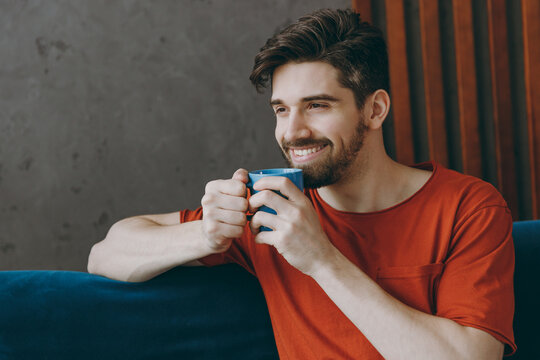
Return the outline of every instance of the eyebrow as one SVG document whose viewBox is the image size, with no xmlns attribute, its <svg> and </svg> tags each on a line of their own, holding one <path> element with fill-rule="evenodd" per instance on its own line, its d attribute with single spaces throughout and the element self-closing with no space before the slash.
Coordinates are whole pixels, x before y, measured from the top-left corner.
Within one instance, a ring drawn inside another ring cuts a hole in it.
<svg viewBox="0 0 540 360">
<path fill-rule="evenodd" d="M 301 99 L 301 102 L 307 102 L 317 100 L 324 100 L 326 101 L 337 102 L 341 100 L 337 98 L 327 94 L 319 94 L 317 95 L 316 95 L 305 97 Z M 270 101 L 271 106 L 275 105 L 284 104 L 283 100 L 279 99 L 275 99 Z"/>
</svg>

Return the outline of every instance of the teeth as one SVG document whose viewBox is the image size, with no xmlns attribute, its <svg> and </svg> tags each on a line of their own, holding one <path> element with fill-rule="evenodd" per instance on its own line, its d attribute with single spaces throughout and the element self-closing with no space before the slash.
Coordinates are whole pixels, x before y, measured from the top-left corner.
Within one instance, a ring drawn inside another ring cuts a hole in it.
<svg viewBox="0 0 540 360">
<path fill-rule="evenodd" d="M 305 156 L 312 153 L 316 152 L 322 149 L 323 146 L 319 146 L 319 147 L 309 149 L 297 150 L 293 150 L 294 154 L 297 156 Z"/>
</svg>

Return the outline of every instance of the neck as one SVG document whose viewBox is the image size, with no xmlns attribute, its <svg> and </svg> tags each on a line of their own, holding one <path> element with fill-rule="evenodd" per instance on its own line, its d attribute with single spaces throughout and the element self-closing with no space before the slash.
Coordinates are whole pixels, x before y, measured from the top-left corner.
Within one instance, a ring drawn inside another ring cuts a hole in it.
<svg viewBox="0 0 540 360">
<path fill-rule="evenodd" d="M 367 139 L 355 162 L 351 166 L 349 173 L 338 182 L 332 185 L 318 189 L 319 194 L 325 202 L 337 210 L 353 212 L 371 212 L 383 210 L 393 206 L 405 200 L 419 190 L 427 181 L 431 175 L 431 172 L 415 169 L 395 162 L 385 152 L 381 137 L 380 141 L 372 141 L 372 143 Z"/>
</svg>

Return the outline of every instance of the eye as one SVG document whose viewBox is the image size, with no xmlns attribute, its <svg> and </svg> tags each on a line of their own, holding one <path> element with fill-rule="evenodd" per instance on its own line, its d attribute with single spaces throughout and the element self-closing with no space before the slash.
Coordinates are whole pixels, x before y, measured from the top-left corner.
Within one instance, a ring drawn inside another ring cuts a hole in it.
<svg viewBox="0 0 540 360">
<path fill-rule="evenodd" d="M 328 105 L 319 103 L 311 103 L 309 106 L 310 108 L 315 109 L 328 108 Z"/>
<path fill-rule="evenodd" d="M 286 111 L 287 110 L 283 107 L 276 107 L 275 106 L 274 111 L 276 115 L 282 113 Z"/>
</svg>

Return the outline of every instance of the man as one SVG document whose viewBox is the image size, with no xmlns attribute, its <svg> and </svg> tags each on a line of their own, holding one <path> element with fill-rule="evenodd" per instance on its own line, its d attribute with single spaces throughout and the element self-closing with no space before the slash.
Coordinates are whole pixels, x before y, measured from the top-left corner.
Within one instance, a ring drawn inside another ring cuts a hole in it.
<svg viewBox="0 0 540 360">
<path fill-rule="evenodd" d="M 217 180 L 208 183 L 199 209 L 179 213 L 133 217 L 113 225 L 105 240 L 92 247 L 88 271 L 123 280 L 143 281 L 180 264 L 207 265 L 236 262 L 258 277 L 266 296 L 280 357 L 286 359 L 492 359 L 502 358 L 505 343 L 509 353 L 515 350 L 512 331 L 513 297 L 512 277 L 514 264 L 510 214 L 505 202 L 492 186 L 480 180 L 448 170 L 433 162 L 410 167 L 395 163 L 385 152 L 381 129 L 390 107 L 386 48 L 380 31 L 366 23 L 350 10 L 321 10 L 301 19 L 270 39 L 257 55 L 250 79 L 259 89 L 271 81 L 272 89 L 271 104 L 276 116 L 275 136 L 289 165 L 303 169 L 306 192 L 300 192 L 287 178 L 266 176 L 254 186 L 259 193 L 246 198 L 247 171 L 239 168 L 229 180 Z M 245 212 L 254 211 L 263 205 L 276 209 L 277 215 L 257 211 L 249 222 Z M 260 225 L 274 230 L 260 232 Z M 270 190 L 279 190 L 285 198 Z"/>
</svg>

